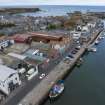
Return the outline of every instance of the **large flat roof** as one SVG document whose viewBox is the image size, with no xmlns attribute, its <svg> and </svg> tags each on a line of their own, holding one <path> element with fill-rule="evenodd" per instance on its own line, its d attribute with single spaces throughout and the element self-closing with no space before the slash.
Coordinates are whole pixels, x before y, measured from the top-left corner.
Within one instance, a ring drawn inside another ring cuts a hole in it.
<svg viewBox="0 0 105 105">
<path fill-rule="evenodd" d="M 24 60 L 26 57 L 26 56 L 19 54 L 11 52 L 12 53 L 8 53 L 8 55 L 18 59 L 20 60 Z"/>
<path fill-rule="evenodd" d="M 33 37 L 40 38 L 53 40 L 58 40 L 62 38 L 64 36 L 62 35 L 53 34 L 42 32 L 44 33 L 38 32 L 31 32 L 27 33 L 30 34 L 32 38 Z"/>
<path fill-rule="evenodd" d="M 0 65 L 0 81 L 2 81 L 2 82 L 6 80 L 11 74 L 17 73 L 18 72 L 4 65 Z"/>
</svg>

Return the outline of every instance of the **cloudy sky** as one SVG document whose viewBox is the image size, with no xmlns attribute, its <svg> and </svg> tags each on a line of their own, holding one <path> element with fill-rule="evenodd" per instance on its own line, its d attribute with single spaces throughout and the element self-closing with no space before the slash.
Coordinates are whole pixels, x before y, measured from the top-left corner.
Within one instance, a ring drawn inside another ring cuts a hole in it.
<svg viewBox="0 0 105 105">
<path fill-rule="evenodd" d="M 61 5 L 66 4 L 69 5 L 67 4 L 74 5 L 105 5 L 105 0 L 0 0 L 0 5 L 42 5 L 46 4 L 53 5 Z"/>
</svg>

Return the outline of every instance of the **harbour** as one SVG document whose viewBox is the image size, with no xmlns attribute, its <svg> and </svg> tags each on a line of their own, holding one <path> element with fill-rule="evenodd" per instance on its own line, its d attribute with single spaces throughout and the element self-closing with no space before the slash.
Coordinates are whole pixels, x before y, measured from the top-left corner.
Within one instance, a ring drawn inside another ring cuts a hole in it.
<svg viewBox="0 0 105 105">
<path fill-rule="evenodd" d="M 97 17 L 91 16 L 89 16 L 91 15 L 86 13 L 84 14 L 78 11 L 75 11 L 71 16 L 51 17 L 40 17 L 40 18 L 20 16 L 23 20 L 24 25 L 28 26 L 22 30 L 19 28 L 16 33 L 10 33 L 6 36 L 1 35 L 0 50 L 0 65 L 1 69 L 0 70 L 1 74 L 3 74 L 1 78 L 0 79 L 1 83 L 0 86 L 0 99 L 1 105 L 38 105 L 42 104 L 49 95 L 49 91 L 51 91 L 52 87 L 60 80 L 64 79 L 73 71 L 75 67 L 81 68 L 85 61 L 84 58 L 85 52 L 91 53 L 93 52 L 97 53 L 98 49 L 97 47 L 105 37 L 101 35 L 104 33 L 104 24 L 102 20 Z M 16 28 L 15 25 L 18 22 L 20 27 L 21 21 L 20 23 L 16 20 L 17 21 L 13 21 L 7 22 L 7 19 L 5 17 L 1 16 L 1 22 L 3 25 L 3 29 L 7 28 L 11 28 L 9 26 Z M 27 24 L 27 19 L 29 19 L 31 24 Z M 63 84 L 61 85 L 62 89 L 61 90 L 62 92 L 64 88 Z M 37 29 L 33 26 L 37 25 Z M 53 20 L 56 23 L 52 23 Z M 18 16 L 15 17 L 17 18 Z"/>
</svg>

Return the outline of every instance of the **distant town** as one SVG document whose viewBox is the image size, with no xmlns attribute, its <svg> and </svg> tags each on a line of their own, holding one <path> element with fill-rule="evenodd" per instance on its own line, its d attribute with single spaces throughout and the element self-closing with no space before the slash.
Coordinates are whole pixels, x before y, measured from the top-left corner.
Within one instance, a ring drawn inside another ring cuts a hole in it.
<svg viewBox="0 0 105 105">
<path fill-rule="evenodd" d="M 67 73 L 71 71 L 74 66 L 80 66 L 82 62 L 82 55 L 86 52 L 96 52 L 96 48 L 93 47 L 94 44 L 98 44 L 100 40 L 104 38 L 104 34 L 102 37 L 102 33 L 104 33 L 104 24 L 102 19 L 105 18 L 105 12 L 98 12 L 100 13 L 93 12 L 83 13 L 79 11 L 75 11 L 72 13 L 68 13 L 64 16 L 49 16 L 45 17 L 37 16 L 39 17 L 19 15 L 20 13 L 31 12 L 35 12 L 42 11 L 38 8 L 34 8 L 28 9 L 29 8 L 20 9 L 16 8 L 14 9 L 4 9 L 0 10 L 0 66 L 0 105 L 40 105 L 45 99 L 49 94 L 49 92 L 54 85 L 57 81 L 63 79 Z"/>
</svg>

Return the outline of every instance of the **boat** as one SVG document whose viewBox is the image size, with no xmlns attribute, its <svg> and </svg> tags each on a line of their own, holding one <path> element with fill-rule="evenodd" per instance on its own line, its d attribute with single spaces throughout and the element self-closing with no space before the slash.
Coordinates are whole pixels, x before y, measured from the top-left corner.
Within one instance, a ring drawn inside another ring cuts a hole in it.
<svg viewBox="0 0 105 105">
<path fill-rule="evenodd" d="M 91 48 L 91 51 L 96 52 L 97 50 L 97 48 Z"/>
<path fill-rule="evenodd" d="M 51 100 L 56 98 L 61 95 L 61 94 L 64 90 L 64 81 L 63 80 L 59 80 L 51 89 L 49 93 L 49 97 Z"/>
<path fill-rule="evenodd" d="M 97 48 L 94 48 L 92 47 L 87 50 L 91 52 L 96 52 L 97 50 Z"/>
<path fill-rule="evenodd" d="M 99 40 L 96 40 L 95 43 L 96 46 L 99 42 Z"/>
<path fill-rule="evenodd" d="M 81 58 L 77 61 L 76 66 L 80 67 L 78 66 L 81 66 L 82 62 L 83 64 L 83 59 Z"/>
</svg>

